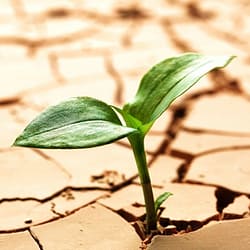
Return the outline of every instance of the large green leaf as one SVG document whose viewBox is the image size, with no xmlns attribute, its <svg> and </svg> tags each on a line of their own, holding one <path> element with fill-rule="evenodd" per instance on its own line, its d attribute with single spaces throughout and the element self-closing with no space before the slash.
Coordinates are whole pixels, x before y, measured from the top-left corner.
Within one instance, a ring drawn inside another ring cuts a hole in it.
<svg viewBox="0 0 250 250">
<path fill-rule="evenodd" d="M 105 103 L 90 97 L 78 97 L 76 98 L 72 98 L 57 105 L 49 108 L 42 113 L 28 125 L 20 136 L 15 141 L 14 145 L 21 146 L 47 148 L 81 148 L 92 147 L 106 144 L 127 136 L 136 131 L 135 129 L 122 126 L 122 125 L 118 117 L 111 107 Z"/>
<path fill-rule="evenodd" d="M 232 56 L 206 56 L 194 53 L 187 53 L 180 56 L 167 59 L 154 66 L 142 79 L 138 90 L 134 99 L 123 107 L 124 111 L 125 111 L 142 122 L 142 124 L 146 124 L 154 122 L 168 107 L 176 98 L 184 93 L 204 75 L 215 68 L 225 67 L 233 58 Z"/>
</svg>

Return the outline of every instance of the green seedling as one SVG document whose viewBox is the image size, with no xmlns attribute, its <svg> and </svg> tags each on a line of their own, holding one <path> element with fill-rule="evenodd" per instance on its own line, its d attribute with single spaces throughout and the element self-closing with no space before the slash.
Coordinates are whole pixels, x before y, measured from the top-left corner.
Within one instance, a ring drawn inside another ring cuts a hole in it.
<svg viewBox="0 0 250 250">
<path fill-rule="evenodd" d="M 14 145 L 27 147 L 65 149 L 88 148 L 108 144 L 127 136 L 133 151 L 144 196 L 146 211 L 146 229 L 147 233 L 157 229 L 157 211 L 161 205 L 171 194 L 167 192 L 161 195 L 154 201 L 153 193 L 149 174 L 148 170 L 144 145 L 144 139 L 147 134 L 154 123 L 176 98 L 183 94 L 203 76 L 213 69 L 225 67 L 233 58 L 233 56 L 206 56 L 194 53 L 186 53 L 179 56 L 166 59 L 153 67 L 143 76 L 137 92 L 133 100 L 127 103 L 121 108 L 109 105 L 99 100 L 89 97 L 78 97 L 67 100 L 49 108 L 43 112 L 28 125 L 20 136 L 15 140 Z M 122 123 L 118 115 L 124 120 Z"/>
</svg>

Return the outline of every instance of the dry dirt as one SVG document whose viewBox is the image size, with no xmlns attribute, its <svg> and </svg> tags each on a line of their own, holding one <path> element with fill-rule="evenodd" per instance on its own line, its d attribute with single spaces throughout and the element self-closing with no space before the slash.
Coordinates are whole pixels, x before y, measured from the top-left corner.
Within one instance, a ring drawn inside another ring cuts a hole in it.
<svg viewBox="0 0 250 250">
<path fill-rule="evenodd" d="M 185 95 L 175 102 L 154 126 L 146 141 L 147 153 L 155 196 L 167 190 L 175 194 L 162 205 L 161 226 L 168 226 L 165 233 L 178 232 L 178 235 L 155 237 L 147 249 L 152 250 L 170 249 L 215 250 L 250 249 L 249 225 L 250 201 L 250 56 L 250 4 L 248 0 L 196 0 L 121 1 L 115 0 L 96 1 L 90 0 L 39 1 L 35 0 L 0 1 L 0 117 L 0 250 L 80 250 L 84 249 L 137 250 L 144 246 L 131 223 L 144 217 L 144 206 L 135 164 L 127 140 L 122 140 L 114 144 L 87 150 L 40 150 L 10 147 L 14 140 L 29 122 L 47 106 L 73 96 L 92 96 L 112 104 L 121 105 L 134 95 L 142 75 L 154 64 L 168 57 L 189 51 L 195 51 L 207 54 L 237 55 L 236 59 L 224 70 L 211 73 Z"/>
</svg>

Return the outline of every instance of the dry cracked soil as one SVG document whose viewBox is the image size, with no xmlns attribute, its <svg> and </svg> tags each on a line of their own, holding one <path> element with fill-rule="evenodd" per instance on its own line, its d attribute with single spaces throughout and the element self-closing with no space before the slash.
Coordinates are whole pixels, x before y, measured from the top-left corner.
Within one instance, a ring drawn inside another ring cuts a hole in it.
<svg viewBox="0 0 250 250">
<path fill-rule="evenodd" d="M 187 0 L 129 1 L 107 0 L 102 1 L 84 0 L 39 1 L 35 0 L 8 0 L 0 2 L 0 176 L 0 250 L 137 250 L 141 249 L 156 250 L 170 249 L 177 250 L 221 250 L 250 249 L 250 79 L 250 42 L 250 4 L 248 0 Z M 156 236 L 149 242 L 135 221 L 145 218 L 144 204 L 136 169 L 128 143 L 125 139 L 114 144 L 87 150 L 48 150 L 17 148 L 11 147 L 14 140 L 31 120 L 45 108 L 66 98 L 76 96 L 91 96 L 116 105 L 120 105 L 131 98 L 135 93 L 141 77 L 152 65 L 168 57 L 187 51 L 195 51 L 207 54 L 219 54 L 236 55 L 237 57 L 225 70 L 212 72 L 170 107 L 153 127 L 146 141 L 147 154 L 155 196 L 167 190 L 175 194 L 162 204 L 160 221 L 166 235 Z"/>
</svg>

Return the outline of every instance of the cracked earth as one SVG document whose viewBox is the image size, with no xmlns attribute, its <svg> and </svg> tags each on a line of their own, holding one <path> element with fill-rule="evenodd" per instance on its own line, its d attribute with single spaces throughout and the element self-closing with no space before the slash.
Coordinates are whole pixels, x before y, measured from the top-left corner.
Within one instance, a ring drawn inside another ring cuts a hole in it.
<svg viewBox="0 0 250 250">
<path fill-rule="evenodd" d="M 143 74 L 154 64 L 168 57 L 189 51 L 195 51 L 207 54 L 232 54 L 238 56 L 225 70 L 212 72 L 172 105 L 155 124 L 146 141 L 146 149 L 155 196 L 167 190 L 175 194 L 162 204 L 161 223 L 168 235 L 176 232 L 178 236 L 155 236 L 148 250 L 173 249 L 249 249 L 250 211 L 250 59 L 249 53 L 250 17 L 250 3 L 244 0 L 200 1 L 191 0 L 127 1 L 107 0 L 103 1 L 81 0 L 49 1 L 8 0 L 0 2 L 0 117 L 0 250 L 92 250 L 107 249 L 136 250 L 144 247 L 141 243 L 144 237 L 134 222 L 145 217 L 142 193 L 137 176 L 137 171 L 128 142 L 124 139 L 114 144 L 87 150 L 42 150 L 10 147 L 14 140 L 31 120 L 45 108 L 69 97 L 78 96 L 92 96 L 110 104 L 121 105 L 134 95 Z"/>
</svg>

